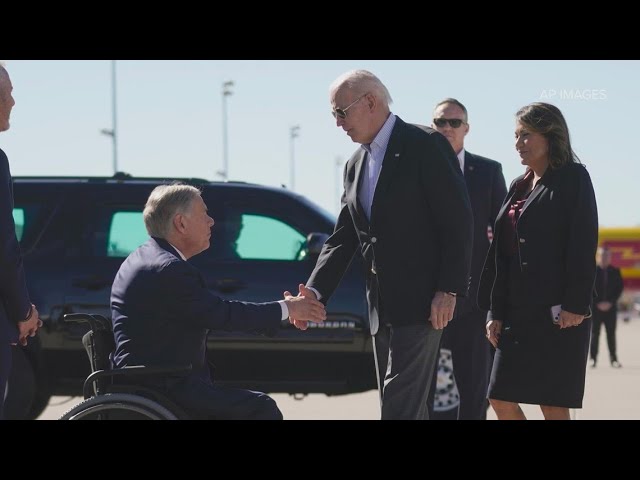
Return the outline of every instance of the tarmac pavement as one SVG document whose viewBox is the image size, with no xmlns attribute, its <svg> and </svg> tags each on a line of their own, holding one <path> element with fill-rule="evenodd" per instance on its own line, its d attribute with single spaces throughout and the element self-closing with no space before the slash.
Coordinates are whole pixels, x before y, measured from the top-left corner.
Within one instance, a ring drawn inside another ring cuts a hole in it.
<svg viewBox="0 0 640 480">
<path fill-rule="evenodd" d="M 617 327 L 618 356 L 623 368 L 615 369 L 610 366 L 605 331 L 600 334 L 599 362 L 596 368 L 588 367 L 584 400 L 582 409 L 572 410 L 572 418 L 582 420 L 640 420 L 640 318 L 634 317 L 628 322 L 624 322 L 620 315 Z M 378 392 L 373 390 L 368 392 L 328 397 L 322 394 L 311 394 L 299 400 L 288 394 L 272 394 L 287 420 L 375 420 L 379 418 Z M 55 419 L 82 399 L 79 397 L 63 397 L 57 396 L 52 398 L 48 407 L 38 419 Z M 523 410 L 529 419 L 542 419 L 542 414 L 537 406 L 523 405 Z M 488 419 L 495 419 L 495 414 L 489 409 Z"/>
</svg>

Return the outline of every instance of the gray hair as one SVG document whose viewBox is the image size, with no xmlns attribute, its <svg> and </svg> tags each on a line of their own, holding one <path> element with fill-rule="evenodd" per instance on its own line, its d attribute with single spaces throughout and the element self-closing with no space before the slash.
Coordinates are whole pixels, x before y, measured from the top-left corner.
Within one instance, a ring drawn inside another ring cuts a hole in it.
<svg viewBox="0 0 640 480">
<path fill-rule="evenodd" d="M 357 96 L 367 93 L 371 93 L 387 107 L 392 104 L 393 101 L 389 92 L 385 85 L 372 73 L 366 70 L 352 70 L 341 75 L 331 84 L 329 91 L 331 96 L 341 88 L 346 88 L 355 92 Z"/>
<path fill-rule="evenodd" d="M 173 219 L 177 213 L 187 213 L 191 207 L 192 203 L 196 198 L 201 196 L 201 191 L 191 185 L 177 184 L 170 185 L 162 185 L 155 188 L 151 193 L 146 203 L 143 213 L 143 217 L 146 229 L 150 236 L 166 239 L 171 231 Z"/>
<path fill-rule="evenodd" d="M 434 108 L 434 112 L 439 106 L 447 104 L 452 104 L 457 106 L 463 111 L 465 119 L 464 118 L 465 122 L 468 122 L 468 113 L 466 108 L 461 102 L 454 98 L 447 98 L 437 103 Z"/>
</svg>

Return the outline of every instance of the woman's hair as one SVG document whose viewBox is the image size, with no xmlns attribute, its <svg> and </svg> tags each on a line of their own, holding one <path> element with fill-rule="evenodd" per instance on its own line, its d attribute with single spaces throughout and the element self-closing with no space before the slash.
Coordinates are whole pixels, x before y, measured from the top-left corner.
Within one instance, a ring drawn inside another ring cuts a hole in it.
<svg viewBox="0 0 640 480">
<path fill-rule="evenodd" d="M 516 121 L 529 131 L 543 135 L 548 140 L 548 155 L 551 168 L 555 169 L 569 163 L 581 163 L 578 157 L 572 149 L 570 139 L 570 135 L 566 121 L 560 110 L 555 106 L 547 103 L 535 102 L 519 109 L 516 115 Z"/>
</svg>

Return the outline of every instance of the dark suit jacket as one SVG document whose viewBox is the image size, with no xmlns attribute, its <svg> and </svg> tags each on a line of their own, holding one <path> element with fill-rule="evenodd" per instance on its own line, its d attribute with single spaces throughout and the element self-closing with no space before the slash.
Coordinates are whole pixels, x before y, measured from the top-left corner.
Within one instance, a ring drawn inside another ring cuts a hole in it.
<svg viewBox="0 0 640 480">
<path fill-rule="evenodd" d="M 7 155 L 0 149 L 0 342 L 7 343 L 16 343 L 18 336 L 17 322 L 25 319 L 30 310 L 31 304 L 27 289 L 20 248 L 15 232 L 15 226 L 13 218 L 13 190 Z"/>
<path fill-rule="evenodd" d="M 476 300 L 479 281 L 486 256 L 489 249 L 490 243 L 487 233 L 487 226 L 493 227 L 507 192 L 506 185 L 501 166 L 499 162 L 465 151 L 464 178 L 470 200 L 474 218 L 473 247 L 469 296 L 458 299 L 456 306 L 457 314 L 463 314 L 478 308 Z"/>
<path fill-rule="evenodd" d="M 596 272 L 594 304 L 599 302 L 606 301 L 613 303 L 612 309 L 608 312 L 617 312 L 617 303 L 623 291 L 624 287 L 620 269 L 612 265 L 607 266 L 607 273 L 606 286 L 604 280 L 604 269 L 598 265 Z"/>
<path fill-rule="evenodd" d="M 207 333 L 212 329 L 232 331 L 259 332 L 273 335 L 279 330 L 281 319 L 281 306 L 276 302 L 258 304 L 223 300 L 209 291 L 201 274 L 195 267 L 183 260 L 171 245 L 163 239 L 152 238 L 127 257 L 115 277 L 111 293 L 112 318 L 116 347 L 113 361 L 116 367 L 131 365 L 162 366 L 193 366 L 193 374 L 205 380 L 211 378 L 205 356 Z"/>
<path fill-rule="evenodd" d="M 430 315 L 430 305 L 435 291 L 455 292 L 461 295 L 467 295 L 472 246 L 472 214 L 468 195 L 455 153 L 444 136 L 429 128 L 425 130 L 396 118 L 385 156 L 373 199 L 370 223 L 358 199 L 358 195 L 366 153 L 362 148 L 358 149 L 345 166 L 342 206 L 333 234 L 325 243 L 307 285 L 316 288 L 321 294 L 321 301 L 327 303 L 357 250 L 364 256 L 369 288 L 377 283 L 383 304 L 383 312 L 370 299 L 370 308 L 385 316 L 379 320 L 394 325 L 407 325 L 424 323 Z M 372 335 L 377 332 L 378 326 L 373 319 L 370 324 Z M 374 298 L 368 290 L 368 299 Z"/>
<path fill-rule="evenodd" d="M 516 227 L 517 259 L 525 279 L 526 303 L 530 305 L 549 306 L 561 304 L 563 309 L 573 313 L 585 315 L 589 313 L 593 291 L 596 267 L 595 258 L 598 236 L 598 220 L 596 200 L 591 180 L 586 168 L 582 164 L 571 163 L 555 170 L 548 168 L 526 201 Z M 500 243 L 501 223 L 508 220 L 508 208 L 512 201 L 516 183 L 523 179 L 524 175 L 514 179 L 498 217 L 493 240 L 487 256 L 479 286 L 478 301 L 481 308 L 491 309 L 493 318 L 504 320 L 507 298 L 507 275 L 500 254 L 496 255 L 496 247 Z"/>
</svg>

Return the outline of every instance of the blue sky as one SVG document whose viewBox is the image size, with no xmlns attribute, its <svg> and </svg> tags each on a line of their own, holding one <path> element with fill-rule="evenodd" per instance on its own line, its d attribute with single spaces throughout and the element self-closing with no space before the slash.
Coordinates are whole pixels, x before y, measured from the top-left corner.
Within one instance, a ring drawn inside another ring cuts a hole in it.
<svg viewBox="0 0 640 480">
<path fill-rule="evenodd" d="M 357 147 L 335 123 L 329 112 L 328 86 L 341 73 L 356 68 L 370 69 L 386 84 L 393 98 L 392 111 L 408 122 L 430 124 L 433 106 L 444 97 L 455 97 L 467 106 L 471 130 L 465 141 L 467 150 L 501 161 L 507 182 L 523 172 L 513 143 L 514 113 L 522 106 L 537 100 L 557 104 L 568 121 L 574 149 L 587 166 L 594 183 L 602 226 L 640 226 L 640 210 L 634 195 L 640 179 L 639 158 L 633 143 L 638 123 L 637 114 L 640 107 L 640 61 L 478 61 L 456 61 L 262 60 L 143 61 L 117 60 L 118 169 L 139 176 L 168 176 L 216 179 L 223 166 L 222 129 L 222 82 L 233 80 L 233 95 L 227 98 L 228 124 L 229 179 L 277 186 L 290 184 L 290 127 L 300 125 L 299 135 L 295 140 L 295 190 L 332 212 L 337 212 L 342 166 Z M 13 82 L 16 105 L 11 116 L 11 130 L 0 134 L 0 147 L 9 155 L 13 175 L 112 175 L 112 141 L 99 130 L 112 127 L 111 60 L 36 61 L 5 60 Z"/>
</svg>

